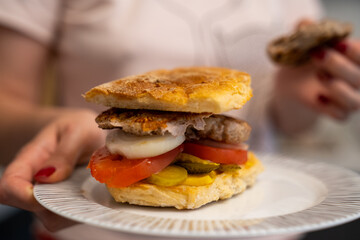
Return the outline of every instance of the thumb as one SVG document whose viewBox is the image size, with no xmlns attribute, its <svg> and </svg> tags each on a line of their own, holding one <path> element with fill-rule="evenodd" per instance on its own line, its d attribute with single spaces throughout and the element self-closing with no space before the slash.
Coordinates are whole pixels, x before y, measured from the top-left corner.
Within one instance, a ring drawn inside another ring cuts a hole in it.
<svg viewBox="0 0 360 240">
<path fill-rule="evenodd" d="M 84 148 L 84 141 L 86 137 L 81 127 L 69 124 L 71 125 L 61 126 L 57 127 L 57 132 L 58 140 L 54 150 L 49 157 L 45 164 L 44 162 L 44 167 L 35 174 L 34 178 L 37 182 L 44 183 L 49 183 L 58 182 L 63 180 L 67 178 L 72 172 Z"/>
</svg>

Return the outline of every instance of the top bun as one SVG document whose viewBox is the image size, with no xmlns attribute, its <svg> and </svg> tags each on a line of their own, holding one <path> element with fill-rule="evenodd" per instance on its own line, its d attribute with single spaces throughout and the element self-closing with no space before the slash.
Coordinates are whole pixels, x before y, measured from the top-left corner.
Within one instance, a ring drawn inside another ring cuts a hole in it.
<svg viewBox="0 0 360 240">
<path fill-rule="evenodd" d="M 87 92 L 84 96 L 87 101 L 111 107 L 131 109 L 147 109 L 167 111 L 193 112 L 198 113 L 203 112 L 218 113 L 241 108 L 252 96 L 252 91 L 250 85 L 251 80 L 250 75 L 246 73 L 224 68 L 206 67 L 191 67 L 187 68 L 178 68 L 171 70 L 156 70 L 140 75 L 131 76 L 103 84 L 93 88 Z"/>
</svg>

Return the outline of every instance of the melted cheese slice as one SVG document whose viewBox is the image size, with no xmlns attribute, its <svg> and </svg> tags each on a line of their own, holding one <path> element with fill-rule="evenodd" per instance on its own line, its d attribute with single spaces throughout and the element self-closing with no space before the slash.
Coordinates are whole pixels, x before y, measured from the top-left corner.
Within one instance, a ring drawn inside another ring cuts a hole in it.
<svg viewBox="0 0 360 240">
<path fill-rule="evenodd" d="M 154 135 L 152 136 L 138 136 L 126 133 L 122 131 L 117 129 L 110 132 L 106 139 L 106 146 L 112 154 L 118 154 L 124 156 L 129 159 L 136 159 L 157 156 L 167 152 L 177 147 L 182 144 L 185 140 L 185 135 L 175 136 L 170 135 L 172 134 L 168 134 L 161 136 Z"/>
</svg>

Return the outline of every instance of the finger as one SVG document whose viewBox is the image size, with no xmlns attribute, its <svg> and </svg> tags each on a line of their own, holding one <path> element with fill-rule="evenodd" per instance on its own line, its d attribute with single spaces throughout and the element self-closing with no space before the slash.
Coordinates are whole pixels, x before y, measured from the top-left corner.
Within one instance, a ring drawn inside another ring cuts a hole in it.
<svg viewBox="0 0 360 240">
<path fill-rule="evenodd" d="M 45 163 L 49 158 L 56 144 L 56 138 L 55 129 L 53 126 L 49 126 L 42 131 L 29 143 L 20 150 L 13 161 L 6 169 L 2 177 L 0 184 L 0 202 L 16 207 L 32 211 L 38 209 L 43 209 L 36 201 L 33 195 L 33 176 Z"/>
<path fill-rule="evenodd" d="M 37 202 L 33 196 L 33 185 L 29 182 L 25 180 L 14 177 L 10 177 L 2 180 L 0 186 L 0 203 L 18 208 L 24 209 L 30 211 L 38 210 L 43 207 Z"/>
<path fill-rule="evenodd" d="M 38 204 L 33 195 L 33 185 L 32 183 L 33 175 L 36 169 L 35 162 L 41 161 L 44 156 L 45 155 L 37 150 L 39 149 L 30 144 L 21 150 L 13 162 L 8 167 L 5 171 L 0 182 L 0 201 L 1 203 L 31 211 L 41 209 L 43 208 Z"/>
<path fill-rule="evenodd" d="M 360 94 L 359 92 L 355 90 L 345 82 L 341 80 L 335 79 L 329 83 L 329 90 L 331 95 L 331 99 L 336 102 L 346 110 L 348 111 L 352 111 L 356 110 L 360 108 Z"/>
<path fill-rule="evenodd" d="M 344 109 L 336 103 L 331 101 L 331 100 L 328 96 L 320 94 L 315 102 L 312 107 L 317 111 L 334 119 L 342 121 L 347 119 L 349 115 L 348 111 Z"/>
<path fill-rule="evenodd" d="M 83 151 L 84 146 L 84 136 L 79 126 L 68 124 L 70 125 L 60 126 L 57 131 L 58 131 L 59 140 L 57 144 L 56 148 L 46 163 L 46 166 L 38 172 L 35 176 L 36 181 L 43 183 L 51 183 L 60 181 L 66 179 L 72 172 L 80 156 Z"/>
<path fill-rule="evenodd" d="M 318 71 L 317 73 L 317 77 L 323 85 L 323 88 L 326 89 L 327 94 L 333 103 L 334 102 L 346 111 L 353 111 L 357 109 L 359 104 L 358 102 L 359 94 L 355 90 L 342 80 L 336 79 L 326 72 L 322 71 Z"/>
<path fill-rule="evenodd" d="M 356 110 L 360 108 L 360 93 L 346 83 L 346 82 L 339 79 L 335 79 L 331 74 L 321 70 L 316 73 L 317 77 L 323 85 L 323 89 L 326 89 L 326 92 L 328 92 L 329 98 L 340 106 L 341 106 L 347 111 L 352 111 Z"/>
<path fill-rule="evenodd" d="M 0 183 L 0 201 L 5 204 L 31 211 L 43 209 L 37 202 L 33 196 L 33 178 L 36 172 L 37 172 L 46 165 L 48 160 L 52 154 L 56 145 L 56 128 L 54 125 L 50 125 L 43 130 L 28 144 L 21 149 L 11 164 L 7 168 L 4 173 Z"/>
<path fill-rule="evenodd" d="M 360 66 L 360 41 L 353 41 L 349 40 L 347 41 L 342 41 L 338 42 L 333 46 L 335 50 L 344 55 L 352 61 L 357 65 Z"/>
<path fill-rule="evenodd" d="M 315 79 L 311 80 L 305 85 L 298 88 L 299 91 L 296 93 L 298 96 L 299 101 L 303 104 L 307 106 L 315 112 L 326 115 L 338 120 L 343 120 L 347 118 L 348 113 L 341 108 L 328 97 L 331 93 L 328 86 L 322 82 Z M 328 74 L 324 75 L 328 78 L 330 77 Z"/>
<path fill-rule="evenodd" d="M 54 123 L 55 129 L 55 133 L 51 133 L 52 135 L 57 137 L 56 147 L 49 158 L 37 174 L 35 174 L 35 178 L 38 182 L 45 183 L 51 183 L 60 181 L 66 179 L 72 172 L 75 165 L 79 162 L 84 162 L 85 158 L 89 159 L 89 157 L 96 148 L 103 144 L 105 136 L 103 132 L 96 125 L 93 120 L 97 116 L 93 112 L 87 111 L 80 111 L 76 114 L 74 114 L 69 117 L 62 118 L 61 120 Z"/>
<path fill-rule="evenodd" d="M 322 49 L 313 53 L 313 63 L 320 69 L 324 70 L 328 72 L 335 77 L 340 79 L 344 79 L 349 84 L 356 88 L 360 88 L 360 68 L 351 61 L 344 56 L 335 51 L 331 49 Z"/>
</svg>

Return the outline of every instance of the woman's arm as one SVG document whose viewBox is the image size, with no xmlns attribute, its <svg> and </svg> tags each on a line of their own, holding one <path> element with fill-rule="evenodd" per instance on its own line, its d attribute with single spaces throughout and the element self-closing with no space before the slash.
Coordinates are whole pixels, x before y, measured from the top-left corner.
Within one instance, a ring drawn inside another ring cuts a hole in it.
<svg viewBox="0 0 360 240">
<path fill-rule="evenodd" d="M 94 150 L 104 143 L 104 133 L 96 125 L 94 120 L 96 116 L 92 111 L 83 109 L 49 108 L 41 107 L 37 98 L 40 91 L 40 79 L 42 78 L 49 50 L 44 46 L 33 40 L 11 30 L 0 28 L 0 143 L 2 147 L 0 154 L 0 159 L 9 163 L 0 180 L 0 203 L 5 204 L 32 211 L 40 218 L 48 229 L 55 230 L 66 226 L 70 223 L 41 207 L 33 197 L 33 185 L 34 181 L 46 183 L 58 182 L 68 177 L 77 163 L 86 162 Z"/>
<path fill-rule="evenodd" d="M 14 31 L 0 27 L 0 124 L 0 144 L 5 151 L 0 151 L 0 158 L 3 163 L 8 163 L 14 156 L 18 149 L 34 136 L 41 128 L 58 114 L 56 110 L 48 108 L 41 108 L 38 103 L 41 84 L 49 52 L 47 47 L 32 39 Z"/>
</svg>

